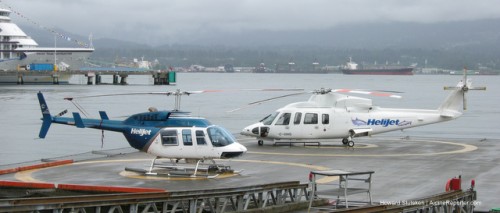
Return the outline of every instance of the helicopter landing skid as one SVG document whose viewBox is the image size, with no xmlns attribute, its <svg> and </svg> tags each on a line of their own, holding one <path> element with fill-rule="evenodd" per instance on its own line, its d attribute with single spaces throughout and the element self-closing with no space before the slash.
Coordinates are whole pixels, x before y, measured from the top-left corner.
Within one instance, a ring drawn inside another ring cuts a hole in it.
<svg viewBox="0 0 500 213">
<path fill-rule="evenodd" d="M 177 177 L 200 178 L 215 178 L 222 174 L 238 174 L 243 171 L 235 171 L 226 165 L 220 164 L 216 164 L 215 161 L 211 160 L 210 159 L 211 163 L 204 163 L 205 160 L 197 160 L 196 164 L 185 162 L 180 163 L 176 160 L 171 160 L 171 164 L 160 163 L 162 164 L 157 164 L 156 161 L 158 159 L 154 159 L 149 169 L 142 169 L 130 168 L 126 167 L 125 170 L 140 173 L 149 176 L 156 176 Z"/>
</svg>

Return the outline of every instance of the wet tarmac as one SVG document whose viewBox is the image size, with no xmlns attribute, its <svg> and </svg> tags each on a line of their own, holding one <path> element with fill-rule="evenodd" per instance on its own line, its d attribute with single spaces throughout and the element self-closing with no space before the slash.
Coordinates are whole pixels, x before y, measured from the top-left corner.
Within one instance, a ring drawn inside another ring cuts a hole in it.
<svg viewBox="0 0 500 213">
<path fill-rule="evenodd" d="M 307 182 L 309 171 L 338 169 L 352 171 L 375 171 L 372 182 L 372 197 L 375 202 L 392 202 L 428 196 L 444 192 L 447 179 L 462 176 L 462 188 L 466 189 L 470 187 L 470 180 L 475 179 L 478 194 L 476 210 L 486 211 L 500 206 L 500 158 L 498 154 L 500 150 L 500 139 L 467 139 L 421 138 L 372 137 L 370 138 L 357 138 L 355 148 L 344 147 L 337 141 L 328 143 L 322 142 L 321 146 L 304 146 L 300 144 L 275 146 L 269 143 L 259 147 L 253 138 L 238 138 L 249 150 L 243 157 L 227 160 L 220 160 L 216 162 L 231 166 L 234 170 L 243 170 L 239 175 L 222 175 L 214 179 L 175 177 L 144 176 L 134 172 L 125 171 L 125 167 L 140 168 L 147 169 L 153 156 L 144 153 L 134 152 L 108 157 L 77 161 L 72 164 L 2 175 L 0 179 L 33 182 L 40 182 L 137 187 L 163 188 L 169 191 L 234 187 L 285 181 L 296 181 Z M 356 195 L 360 199 L 364 199 L 367 195 Z M 324 182 L 336 180 L 326 178 Z"/>
</svg>

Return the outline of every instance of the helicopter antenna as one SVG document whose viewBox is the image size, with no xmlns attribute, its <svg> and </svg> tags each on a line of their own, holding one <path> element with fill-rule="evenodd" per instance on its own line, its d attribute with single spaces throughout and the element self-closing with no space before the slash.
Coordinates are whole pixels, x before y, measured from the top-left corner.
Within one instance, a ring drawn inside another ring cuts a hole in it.
<svg viewBox="0 0 500 213">
<path fill-rule="evenodd" d="M 73 98 L 63 98 L 66 100 L 70 101 L 81 113 L 87 117 L 89 117 L 89 114 L 88 113 L 80 104 L 73 100 Z M 65 112 L 61 115 L 63 115 L 67 112 Z"/>
</svg>

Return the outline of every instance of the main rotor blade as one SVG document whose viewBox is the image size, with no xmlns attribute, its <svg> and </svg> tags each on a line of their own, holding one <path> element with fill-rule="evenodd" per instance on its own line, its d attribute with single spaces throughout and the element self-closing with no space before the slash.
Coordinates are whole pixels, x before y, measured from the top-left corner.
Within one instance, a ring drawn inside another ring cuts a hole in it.
<svg viewBox="0 0 500 213">
<path fill-rule="evenodd" d="M 174 92 L 135 92 L 133 93 L 122 93 L 110 94 L 94 95 L 86 96 L 68 97 L 64 98 L 64 100 L 70 100 L 70 101 L 74 99 L 89 98 L 102 97 L 113 96 L 117 96 L 136 95 L 144 95 L 148 94 L 157 95 L 170 95 Z"/>
<path fill-rule="evenodd" d="M 174 91 L 158 92 L 143 92 L 121 93 L 110 94 L 94 95 L 85 96 L 71 97 L 67 97 L 63 99 L 68 100 L 69 100 L 85 98 L 92 98 L 99 97 L 116 96 L 137 95 L 168 95 L 166 96 L 175 95 L 185 95 L 196 94 L 207 93 L 218 92 L 239 91 L 303 91 L 303 89 L 288 89 L 276 88 L 272 88 L 270 89 L 248 89 L 226 90 L 202 90 L 184 91 L 178 90 Z"/>
<path fill-rule="evenodd" d="M 305 89 L 297 88 L 266 88 L 262 89 L 240 89 L 237 91 L 302 91 Z"/>
<path fill-rule="evenodd" d="M 243 107 L 237 108 L 226 112 L 233 112 L 250 107 L 254 105 L 258 105 L 263 103 L 272 101 L 278 99 L 293 96 L 305 94 L 310 92 L 299 92 L 301 93 L 296 93 L 288 94 L 280 96 L 270 98 L 262 100 L 249 103 Z"/>
<path fill-rule="evenodd" d="M 396 95 L 389 93 L 385 92 L 373 91 L 360 90 L 342 89 L 334 89 L 336 90 L 332 90 L 332 92 L 347 93 L 352 93 L 359 94 L 376 96 L 381 97 L 400 98 L 402 98 L 402 96 Z"/>
</svg>

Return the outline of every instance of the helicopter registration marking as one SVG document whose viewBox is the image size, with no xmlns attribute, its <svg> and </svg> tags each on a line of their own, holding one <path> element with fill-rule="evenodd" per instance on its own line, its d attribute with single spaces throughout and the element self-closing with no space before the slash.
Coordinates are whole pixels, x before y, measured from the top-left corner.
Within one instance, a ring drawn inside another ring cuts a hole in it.
<svg viewBox="0 0 500 213">
<path fill-rule="evenodd" d="M 151 130 L 144 129 L 132 128 L 131 127 L 131 132 L 129 133 L 138 135 L 142 136 L 147 135 L 151 135 Z"/>
</svg>

